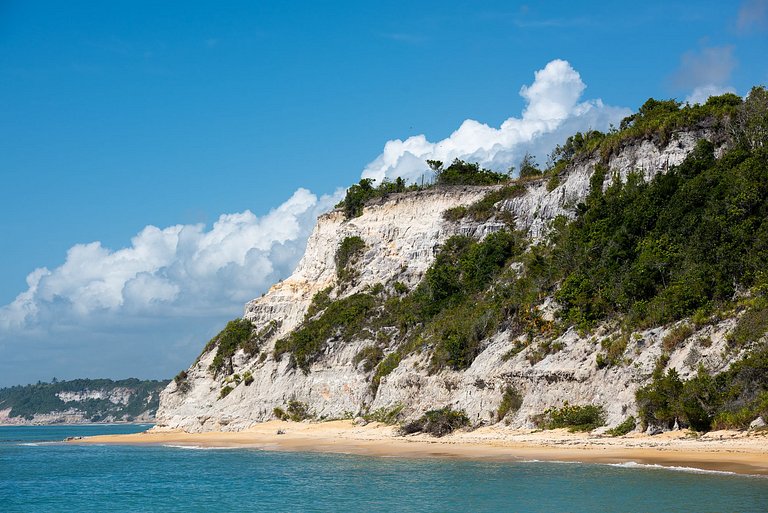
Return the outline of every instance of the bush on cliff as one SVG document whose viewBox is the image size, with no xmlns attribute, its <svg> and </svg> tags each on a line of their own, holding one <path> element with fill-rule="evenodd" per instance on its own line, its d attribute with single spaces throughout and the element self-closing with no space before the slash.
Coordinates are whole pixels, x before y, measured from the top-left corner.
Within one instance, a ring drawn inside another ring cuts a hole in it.
<svg viewBox="0 0 768 513">
<path fill-rule="evenodd" d="M 232 374 L 232 357 L 238 349 L 246 343 L 251 337 L 254 331 L 254 327 L 252 323 L 245 319 L 236 319 L 229 322 L 222 331 L 209 341 L 203 352 L 204 353 L 216 348 L 216 354 L 209 368 L 217 376 L 222 370 L 227 374 Z"/>
<path fill-rule="evenodd" d="M 567 428 L 571 431 L 590 431 L 605 424 L 605 413 L 602 406 L 589 404 L 583 405 L 571 405 L 567 402 L 560 408 L 549 408 L 544 413 L 537 416 L 534 421 L 539 428 L 550 429 Z"/>
<path fill-rule="evenodd" d="M 463 411 L 454 410 L 447 406 L 443 408 L 426 412 L 423 416 L 416 420 L 405 424 L 400 428 L 399 433 L 405 435 L 420 432 L 426 433 L 436 437 L 442 437 L 462 427 L 469 425 L 469 419 Z"/>
<path fill-rule="evenodd" d="M 651 383 L 637 390 L 636 397 L 643 429 L 651 426 L 669 430 L 677 423 L 679 427 L 690 427 L 697 431 L 708 431 L 714 427 L 744 429 L 758 416 L 768 414 L 768 344 L 763 343 L 726 370 L 713 376 L 700 367 L 697 375 L 687 380 L 682 380 L 673 368 L 664 373 L 660 367 L 655 371 Z"/>
</svg>

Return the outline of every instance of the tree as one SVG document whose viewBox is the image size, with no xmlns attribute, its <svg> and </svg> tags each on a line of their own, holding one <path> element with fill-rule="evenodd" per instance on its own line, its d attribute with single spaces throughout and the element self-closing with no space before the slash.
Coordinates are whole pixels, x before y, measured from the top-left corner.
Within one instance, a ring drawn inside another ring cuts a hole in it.
<svg viewBox="0 0 768 513">
<path fill-rule="evenodd" d="M 523 178 L 527 177 L 538 176 L 542 174 L 541 170 L 539 169 L 534 156 L 533 156 L 527 151 L 520 164 L 520 177 Z"/>
<path fill-rule="evenodd" d="M 768 142 L 768 91 L 763 87 L 753 87 L 740 109 L 737 116 L 737 125 L 743 143 L 750 149 L 755 149 L 765 147 Z"/>
</svg>

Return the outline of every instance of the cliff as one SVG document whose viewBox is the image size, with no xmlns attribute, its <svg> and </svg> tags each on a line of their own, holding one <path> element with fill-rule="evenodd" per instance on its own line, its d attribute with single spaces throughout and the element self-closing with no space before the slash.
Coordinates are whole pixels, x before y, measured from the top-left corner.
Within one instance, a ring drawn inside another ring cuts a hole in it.
<svg viewBox="0 0 768 513">
<path fill-rule="evenodd" d="M 59 381 L 0 389 L 0 424 L 43 424 L 109 422 L 153 422 L 158 405 L 160 392 L 167 384 L 167 381 L 144 381 L 136 379 L 130 379 L 114 381 L 107 379 L 80 379 L 68 381 Z"/>
<path fill-rule="evenodd" d="M 506 226 L 498 214 L 480 222 L 465 216 L 456 222 L 444 219 L 447 209 L 471 205 L 499 186 L 475 187 L 463 186 L 394 194 L 367 204 L 361 216 L 347 220 L 338 209 L 320 217 L 307 245 L 306 252 L 294 274 L 245 306 L 245 317 L 260 335 L 256 351 L 237 348 L 231 356 L 231 367 L 221 372 L 214 370 L 218 345 L 210 344 L 188 371 L 162 392 L 157 425 L 190 431 L 239 430 L 271 418 L 293 400 L 317 418 L 351 417 L 367 411 L 401 408 L 403 417 L 413 418 L 428 410 L 446 406 L 465 411 L 473 423 L 497 421 L 497 410 L 506 390 L 515 389 L 523 399 L 519 409 L 505 420 L 514 427 L 532 426 L 535 417 L 548 408 L 568 404 L 602 404 L 610 426 L 620 423 L 628 414 L 636 414 L 635 391 L 649 380 L 661 355 L 669 353 L 668 367 L 676 369 L 682 378 L 693 376 L 701 364 L 711 373 L 725 369 L 739 354 L 726 350 L 727 336 L 736 323 L 735 316 L 697 327 L 670 352 L 662 343 L 682 322 L 635 331 L 623 344 L 621 365 L 600 366 L 595 360 L 619 334 L 617 323 L 604 323 L 588 333 L 572 327 L 552 338 L 525 342 L 523 350 L 509 351 L 520 347 L 526 336 L 503 328 L 484 338 L 479 353 L 467 368 L 458 370 L 430 366 L 430 351 L 411 351 L 399 357 L 388 374 L 382 373 L 377 387 L 371 385 L 376 374 L 360 357 L 368 347 L 381 347 L 382 357 L 395 354 L 399 342 L 380 335 L 394 328 L 363 331 L 350 338 L 335 336 L 324 341 L 319 356 L 302 370 L 292 355 L 275 351 L 275 346 L 313 316 L 306 313 L 317 293 L 328 292 L 328 301 L 338 301 L 382 286 L 385 294 L 399 286 L 411 290 L 421 282 L 442 244 L 452 235 L 463 234 L 479 239 Z M 498 202 L 496 207 L 535 243 L 546 237 L 556 216 L 576 217 L 577 206 L 586 200 L 596 167 L 602 164 L 617 181 L 625 181 L 631 173 L 639 173 L 646 181 L 682 163 L 702 138 L 722 142 L 713 131 L 702 127 L 675 132 L 664 145 L 642 138 L 627 142 L 607 159 L 593 153 L 574 159 L 559 177 L 522 181 L 524 192 Z M 339 247 L 352 236 L 361 238 L 365 246 L 354 265 L 354 279 L 341 281 L 336 256 Z M 557 306 L 550 297 L 537 307 L 544 320 L 551 320 Z M 724 152 L 721 143 L 714 154 Z"/>
</svg>

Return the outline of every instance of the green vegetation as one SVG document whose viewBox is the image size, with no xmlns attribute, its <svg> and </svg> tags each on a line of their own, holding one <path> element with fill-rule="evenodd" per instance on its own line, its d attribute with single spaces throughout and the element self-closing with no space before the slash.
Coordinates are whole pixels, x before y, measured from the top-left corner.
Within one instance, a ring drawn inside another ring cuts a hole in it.
<svg viewBox="0 0 768 513">
<path fill-rule="evenodd" d="M 434 171 L 436 176 L 435 180 L 437 185 L 492 185 L 502 183 L 510 179 L 509 175 L 495 172 L 482 168 L 476 163 L 470 163 L 455 159 L 447 168 L 443 168 L 443 163 L 439 161 L 426 161 Z"/>
<path fill-rule="evenodd" d="M 362 361 L 364 372 L 370 372 L 375 368 L 384 357 L 384 353 L 381 347 L 375 345 L 371 345 L 363 348 L 357 353 L 353 359 L 353 365 L 358 366 Z"/>
<path fill-rule="evenodd" d="M 0 389 L 0 410 L 10 408 L 10 417 L 20 417 L 31 420 L 35 414 L 48 414 L 73 408 L 82 413 L 85 419 L 91 422 L 100 422 L 109 418 L 129 421 L 146 412 L 153 416 L 157 409 L 160 391 L 167 385 L 169 381 L 147 381 L 134 378 L 114 381 L 109 379 L 79 379 L 67 381 L 59 381 L 55 379 L 50 383 L 40 382 L 33 385 L 16 386 Z M 114 404 L 107 398 L 64 402 L 58 394 L 79 393 L 89 391 L 103 391 L 107 393 L 123 388 L 133 391 L 126 404 Z"/>
<path fill-rule="evenodd" d="M 497 411 L 497 421 L 503 420 L 507 415 L 516 413 L 522 405 L 523 399 L 522 395 L 517 390 L 510 386 L 507 386 L 504 390 L 502 397 L 502 399 Z"/>
<path fill-rule="evenodd" d="M 395 182 L 391 182 L 385 179 L 380 185 L 374 188 L 372 179 L 361 179 L 359 183 L 351 186 L 347 191 L 345 197 L 336 207 L 342 209 L 346 218 L 349 219 L 362 215 L 363 209 L 366 203 L 375 198 L 385 198 L 390 194 L 423 189 L 425 186 L 412 185 L 408 186 L 402 178 L 398 177 Z"/>
<path fill-rule="evenodd" d="M 236 319 L 229 322 L 222 331 L 209 341 L 204 350 L 203 353 L 210 351 L 216 347 L 217 351 L 209 368 L 216 376 L 223 370 L 227 375 L 233 373 L 232 364 L 232 357 L 238 349 L 250 339 L 254 331 L 254 327 L 252 323 L 245 319 Z"/>
<path fill-rule="evenodd" d="M 293 362 L 305 372 L 323 351 L 328 341 L 334 337 L 347 341 L 362 337 L 372 337 L 374 331 L 387 339 L 385 328 L 395 331 L 401 342 L 397 350 L 385 358 L 382 349 L 371 346 L 362 351 L 356 363 L 364 362 L 366 371 L 377 365 L 371 385 L 376 390 L 381 379 L 395 369 L 404 355 L 431 342 L 436 347 L 432 364 L 433 371 L 448 365 L 456 369 L 467 368 L 479 351 L 481 340 L 497 327 L 502 320 L 503 300 L 494 301 L 482 294 L 502 271 L 509 260 L 523 251 L 523 239 L 520 234 L 502 231 L 490 235 L 480 242 L 464 236 L 454 236 L 444 244 L 421 284 L 407 295 L 386 297 L 382 286 L 368 293 L 360 293 L 335 301 L 330 300 L 328 290 L 316 295 L 301 326 L 275 345 L 275 358 L 289 352 Z"/>
<path fill-rule="evenodd" d="M 393 288 L 396 294 L 400 295 L 404 295 L 408 293 L 409 291 L 408 287 L 403 283 L 399 281 L 397 281 L 393 284 Z"/>
<path fill-rule="evenodd" d="M 662 368 L 657 367 L 651 383 L 637 391 L 636 398 L 643 428 L 650 426 L 669 429 L 677 422 L 680 427 L 690 427 L 697 431 L 708 431 L 714 427 L 744 429 L 760 414 L 768 419 L 768 344 L 764 342 L 725 371 L 713 376 L 700 367 L 697 375 L 684 382 L 673 368 L 664 373 Z"/>
<path fill-rule="evenodd" d="M 337 337 L 348 342 L 365 326 L 369 315 L 376 305 L 376 298 L 372 295 L 364 293 L 358 293 L 330 303 L 323 311 L 314 318 L 305 319 L 302 325 L 285 338 L 281 339 L 276 342 L 274 353 L 276 359 L 285 353 L 291 353 L 291 361 L 307 374 L 311 365 L 322 352 L 330 338 Z"/>
<path fill-rule="evenodd" d="M 219 399 L 223 399 L 224 398 L 234 389 L 233 386 L 229 385 L 225 385 L 225 386 L 221 388 L 219 395 Z"/>
<path fill-rule="evenodd" d="M 586 405 L 571 405 L 566 402 L 562 408 L 553 408 L 547 409 L 544 413 L 537 416 L 534 420 L 537 426 L 546 429 L 550 429 L 567 428 L 571 431 L 590 431 L 605 424 L 605 414 L 602 406 L 588 404 Z"/>
<path fill-rule="evenodd" d="M 367 422 L 377 422 L 389 425 L 393 425 L 397 423 L 404 408 L 404 405 L 400 404 L 396 404 L 390 407 L 383 407 L 362 416 Z"/>
<path fill-rule="evenodd" d="M 526 153 L 523 159 L 520 164 L 519 177 L 522 178 L 528 178 L 540 176 L 544 173 L 539 169 L 534 157 L 530 153 Z"/>
<path fill-rule="evenodd" d="M 308 405 L 300 401 L 294 400 L 290 400 L 286 408 L 276 407 L 273 409 L 273 413 L 276 418 L 280 420 L 298 422 L 313 418 L 313 416 L 310 412 Z"/>
<path fill-rule="evenodd" d="M 737 147 L 715 162 L 712 144 L 703 139 L 680 166 L 646 183 L 633 173 L 624 185 L 616 180 L 603 193 L 601 173 L 596 172 L 588 199 L 579 209 L 579 218 L 559 231 L 552 255 L 554 266 L 563 276 L 556 298 L 562 306 L 565 323 L 587 328 L 597 321 L 616 315 L 628 315 L 631 323 L 640 326 L 658 325 L 677 320 L 711 303 L 729 301 L 738 286 L 749 288 L 756 283 L 768 254 L 768 154 L 765 150 L 751 152 Z"/>
<path fill-rule="evenodd" d="M 626 350 L 628 342 L 628 334 L 624 333 L 617 336 L 605 339 L 601 341 L 601 346 L 605 351 L 605 353 L 599 353 L 596 357 L 596 364 L 599 369 L 620 365 L 624 363 L 624 354 Z"/>
<path fill-rule="evenodd" d="M 739 318 L 736 326 L 732 332 L 728 334 L 728 342 L 730 346 L 738 348 L 760 339 L 768 330 L 768 306 L 763 307 L 759 306 L 757 308 L 753 308 L 746 311 Z"/>
<path fill-rule="evenodd" d="M 185 394 L 189 391 L 191 386 L 188 380 L 188 374 L 186 370 L 182 370 L 174 377 L 174 381 L 177 387 L 177 389 L 180 393 Z"/>
<path fill-rule="evenodd" d="M 443 214 L 444 219 L 451 221 L 457 221 L 463 218 L 469 218 L 477 222 L 484 222 L 495 216 L 500 218 L 509 224 L 511 223 L 508 212 L 498 210 L 495 205 L 501 201 L 521 196 L 525 193 L 525 186 L 519 183 L 514 183 L 489 192 L 481 199 L 474 203 L 468 206 L 460 206 L 447 209 Z"/>
<path fill-rule="evenodd" d="M 615 427 L 606 431 L 607 435 L 615 437 L 619 436 L 623 436 L 635 430 L 637 424 L 634 416 L 628 416 L 622 423 Z"/>
<path fill-rule="evenodd" d="M 273 413 L 276 418 L 280 420 L 298 422 L 313 418 L 313 416 L 310 412 L 308 405 L 300 401 L 294 400 L 290 400 L 286 408 L 276 407 L 273 409 Z"/>
<path fill-rule="evenodd" d="M 638 112 L 622 120 L 619 130 L 613 129 L 608 134 L 593 130 L 585 133 L 578 133 L 568 138 L 564 145 L 556 147 L 551 158 L 556 162 L 563 160 L 567 162 L 584 155 L 598 153 L 605 164 L 613 154 L 617 154 L 627 142 L 634 140 L 650 139 L 659 145 L 666 145 L 674 132 L 686 128 L 697 127 L 720 128 L 722 132 L 732 125 L 731 121 L 737 119 L 745 108 L 740 97 L 731 93 L 720 96 L 712 97 L 703 105 L 684 105 L 674 100 L 656 100 L 651 98 L 641 106 Z M 751 116 L 750 120 L 757 120 L 760 116 Z M 756 97 L 750 104 L 758 102 Z"/>
<path fill-rule="evenodd" d="M 489 336 L 504 330 L 512 341 L 505 358 L 527 350 L 526 357 L 532 365 L 563 347 L 554 340 L 570 326 L 585 334 L 606 320 L 621 333 L 601 340 L 596 362 L 599 368 L 625 366 L 632 332 L 650 327 L 677 323 L 662 342 L 665 351 L 651 384 L 637 393 L 641 424 L 663 425 L 678 423 L 702 430 L 714 425 L 739 426 L 765 408 L 768 396 L 763 381 L 745 370 L 762 364 L 757 360 L 713 377 L 703 372 L 687 382 L 664 370 L 670 354 L 703 325 L 716 322 L 726 309 L 745 309 L 729 338 L 730 351 L 750 350 L 768 329 L 768 168 L 768 92 L 756 88 L 744 102 L 733 94 L 712 98 L 703 106 L 681 106 L 678 102 L 650 100 L 608 135 L 595 131 L 574 135 L 555 151 L 543 172 L 529 155 L 522 163 L 518 181 L 459 160 L 444 168 L 442 162 L 429 162 L 435 173 L 435 185 L 497 185 L 478 202 L 446 211 L 446 220 L 511 221 L 497 204 L 525 193 L 527 180 L 535 180 L 553 190 L 569 163 L 590 156 L 603 157 L 590 179 L 590 194 L 577 206 L 575 219 L 555 218 L 549 239 L 532 245 L 522 234 L 504 229 L 478 241 L 464 236 L 451 237 L 443 244 L 421 283 L 410 289 L 401 283 L 380 284 L 343 299 L 332 300 L 330 288 L 316 294 L 301 326 L 275 345 L 275 359 L 288 352 L 292 363 L 306 373 L 330 344 L 368 340 L 353 361 L 370 375 L 372 391 L 412 353 L 422 351 L 429 355 L 428 372 L 470 367 Z M 621 181 L 607 167 L 608 158 L 625 144 L 645 138 L 665 145 L 679 128 L 715 129 L 714 141 L 701 140 L 683 163 L 648 181 L 638 172 Z M 545 411 L 539 419 L 542 426 L 590 430 L 605 422 L 600 405 L 566 406 Z M 263 337 L 236 323 L 213 340 L 218 349 L 212 370 L 231 372 L 231 357 L 240 346 L 256 355 Z M 364 180 L 350 188 L 341 206 L 348 218 L 360 215 L 367 201 L 414 188 L 401 181 L 373 186 L 371 180 Z M 353 235 L 342 240 L 335 257 L 339 282 L 352 281 L 366 242 Z M 519 407 L 520 398 L 513 389 L 505 389 L 497 414 L 500 420 Z M 560 308 L 554 321 L 545 320 L 539 309 L 543 298 L 554 296 Z M 714 157 L 715 143 L 731 142 L 719 160 Z M 410 428 L 421 430 L 430 422 L 427 414 Z M 618 434 L 631 424 L 629 418 L 615 429 Z"/>
<path fill-rule="evenodd" d="M 357 271 L 354 267 L 357 262 L 364 252 L 365 246 L 364 240 L 358 236 L 349 236 L 344 238 L 337 249 L 335 256 L 335 261 L 338 280 L 341 283 L 352 282 L 357 275 Z"/>
<path fill-rule="evenodd" d="M 468 163 L 456 158 L 447 168 L 443 168 L 443 163 L 439 161 L 426 161 L 435 174 L 434 182 L 407 185 L 403 179 L 398 177 L 394 183 L 385 179 L 382 183 L 375 187 L 372 179 L 363 179 L 357 184 L 351 186 L 347 191 L 345 197 L 336 207 L 343 210 L 345 217 L 349 219 L 360 216 L 366 203 L 376 198 L 386 198 L 389 194 L 426 189 L 435 186 L 474 185 L 492 185 L 506 182 L 510 179 L 509 175 L 482 168 L 476 163 Z"/>
<path fill-rule="evenodd" d="M 376 367 L 376 371 L 371 382 L 371 387 L 374 393 L 378 390 L 381 380 L 395 370 L 402 360 L 402 351 L 395 351 L 382 360 L 380 364 Z"/>
<path fill-rule="evenodd" d="M 662 341 L 662 347 L 665 351 L 670 353 L 694 333 L 693 327 L 686 323 L 682 323 L 669 331 Z"/>
<path fill-rule="evenodd" d="M 418 419 L 403 425 L 399 431 L 401 435 L 405 435 L 420 432 L 426 433 L 436 437 L 442 437 L 458 429 L 469 425 L 469 420 L 464 411 L 456 411 L 447 406 L 440 409 L 428 411 Z"/>
</svg>

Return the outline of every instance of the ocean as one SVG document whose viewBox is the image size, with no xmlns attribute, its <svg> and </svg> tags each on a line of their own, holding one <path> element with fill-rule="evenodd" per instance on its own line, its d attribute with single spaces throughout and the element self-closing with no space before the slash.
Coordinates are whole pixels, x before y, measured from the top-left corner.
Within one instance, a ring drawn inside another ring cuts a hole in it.
<svg viewBox="0 0 768 513">
<path fill-rule="evenodd" d="M 77 445 L 57 443 L 66 437 L 137 432 L 147 429 L 149 425 L 91 425 L 69 426 L 0 427 L 0 512 L 228 512 L 233 511 L 306 512 L 471 512 L 494 511 L 531 512 L 768 512 L 768 478 L 627 464 L 621 465 L 539 462 L 494 463 L 444 459 L 385 458 L 312 453 L 277 452 L 245 449 L 201 449 L 159 446 L 121 446 Z"/>
</svg>

